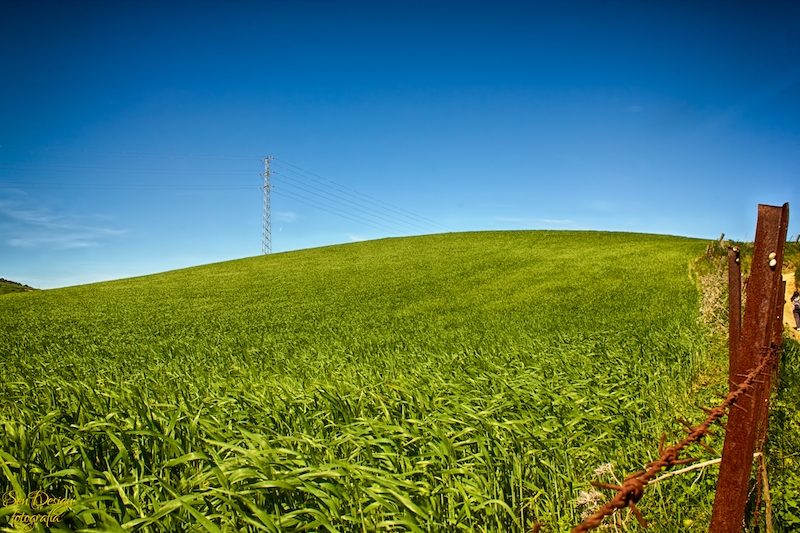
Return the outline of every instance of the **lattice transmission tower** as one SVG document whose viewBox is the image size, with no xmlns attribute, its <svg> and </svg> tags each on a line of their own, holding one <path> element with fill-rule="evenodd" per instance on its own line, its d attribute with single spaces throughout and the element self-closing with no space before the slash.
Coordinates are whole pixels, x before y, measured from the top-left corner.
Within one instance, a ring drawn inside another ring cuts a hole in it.
<svg viewBox="0 0 800 533">
<path fill-rule="evenodd" d="M 263 175 L 264 183 L 262 188 L 263 192 L 263 212 L 262 235 L 262 254 L 266 255 L 271 253 L 272 246 L 271 231 L 271 215 L 270 194 L 271 186 L 270 181 L 271 171 L 269 167 L 272 156 L 268 156 L 263 160 L 265 167 Z"/>
</svg>

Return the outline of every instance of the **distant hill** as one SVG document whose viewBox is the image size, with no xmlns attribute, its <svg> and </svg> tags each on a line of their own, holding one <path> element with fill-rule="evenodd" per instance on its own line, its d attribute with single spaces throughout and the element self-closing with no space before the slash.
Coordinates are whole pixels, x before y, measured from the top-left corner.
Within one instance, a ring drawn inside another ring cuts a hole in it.
<svg viewBox="0 0 800 533">
<path fill-rule="evenodd" d="M 2 278 L 0 278 L 0 294 L 3 294 L 15 292 L 28 292 L 36 290 L 32 287 Z"/>
</svg>

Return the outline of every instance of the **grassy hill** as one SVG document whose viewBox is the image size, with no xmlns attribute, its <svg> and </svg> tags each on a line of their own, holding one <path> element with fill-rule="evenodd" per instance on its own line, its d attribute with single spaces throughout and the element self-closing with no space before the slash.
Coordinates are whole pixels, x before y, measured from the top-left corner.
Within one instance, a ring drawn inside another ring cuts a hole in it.
<svg viewBox="0 0 800 533">
<path fill-rule="evenodd" d="M 576 502 L 591 480 L 614 482 L 606 463 L 619 478 L 653 459 L 661 432 L 677 431 L 676 415 L 698 420 L 700 413 L 692 408 L 699 379 L 725 385 L 698 323 L 698 295 L 689 267 L 707 243 L 687 238 L 621 233 L 524 231 L 451 234 L 373 241 L 250 258 L 118 281 L 3 296 L 0 306 L 0 468 L 0 492 L 38 490 L 74 500 L 55 524 L 66 529 L 146 531 L 528 531 L 535 519 L 546 523 L 546 531 L 563 531 L 578 522 L 586 507 Z M 649 491 L 639 506 L 658 531 L 691 531 L 708 518 L 714 480 L 705 470 L 690 479 L 677 478 Z"/>
<path fill-rule="evenodd" d="M 32 287 L 15 282 L 0 278 L 0 295 L 15 292 L 29 292 L 35 290 Z"/>
</svg>

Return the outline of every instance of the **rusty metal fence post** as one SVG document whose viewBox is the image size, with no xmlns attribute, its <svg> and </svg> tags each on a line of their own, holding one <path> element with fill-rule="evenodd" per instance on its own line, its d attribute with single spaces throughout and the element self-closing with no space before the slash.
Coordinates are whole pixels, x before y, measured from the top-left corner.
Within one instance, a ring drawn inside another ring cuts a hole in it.
<svg viewBox="0 0 800 533">
<path fill-rule="evenodd" d="M 774 344 L 776 311 L 779 289 L 782 285 L 781 268 L 788 225 L 788 203 L 780 207 L 759 205 L 752 267 L 747 289 L 747 300 L 741 344 L 741 350 L 730 368 L 730 381 L 737 386 L 746 375 L 755 369 L 778 348 Z M 710 533 L 741 533 L 749 487 L 755 446 L 764 413 L 762 404 L 770 398 L 768 386 L 772 368 L 766 367 L 751 394 L 740 397 L 739 409 L 732 409 L 729 415 L 710 529 Z"/>
<path fill-rule="evenodd" d="M 741 324 L 742 318 L 741 295 L 741 266 L 740 249 L 737 247 L 728 247 L 728 276 L 729 298 L 729 368 L 733 368 L 737 366 L 741 347 Z M 734 390 L 734 384 L 730 381 L 730 390 Z"/>
<path fill-rule="evenodd" d="M 781 348 L 783 343 L 783 309 L 785 302 L 785 292 L 786 282 L 781 280 L 777 288 L 773 321 L 773 329 L 771 339 L 771 343 L 774 348 Z M 779 363 L 777 358 L 771 372 L 764 377 L 765 381 L 765 388 L 763 397 L 761 399 L 761 410 L 759 418 L 759 438 L 763 441 L 766 437 L 769 415 L 769 408 L 770 392 L 772 389 L 773 379 Z"/>
</svg>

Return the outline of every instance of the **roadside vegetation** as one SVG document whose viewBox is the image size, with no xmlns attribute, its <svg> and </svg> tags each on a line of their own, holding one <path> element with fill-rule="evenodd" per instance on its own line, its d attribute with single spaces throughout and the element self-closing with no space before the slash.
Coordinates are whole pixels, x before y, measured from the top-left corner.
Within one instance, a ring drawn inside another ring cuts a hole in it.
<svg viewBox="0 0 800 533">
<path fill-rule="evenodd" d="M 769 489 L 766 493 L 762 484 L 755 481 L 759 479 L 759 461 L 754 461 L 753 484 L 751 494 L 755 494 L 748 510 L 746 531 L 757 531 L 787 533 L 800 529 L 800 439 L 800 344 L 789 335 L 785 335 L 779 371 L 779 378 L 771 399 L 769 430 L 764 447 L 767 459 L 766 466 L 769 478 Z M 695 269 L 702 289 L 701 319 L 710 334 L 709 341 L 719 351 L 727 351 L 728 305 L 727 250 L 728 246 L 738 246 L 741 252 L 743 299 L 752 261 L 753 243 L 725 241 L 719 241 L 708 245 L 703 255 L 696 260 Z M 797 280 L 797 269 L 800 264 L 800 244 L 793 242 L 786 244 L 782 269 L 783 274 L 793 274 Z M 772 528 L 766 528 L 768 500 L 772 519 Z M 727 359 L 721 371 L 727 372 Z"/>
<path fill-rule="evenodd" d="M 770 491 L 772 500 L 775 531 L 788 533 L 800 529 L 800 344 L 796 338 L 785 335 L 776 390 L 772 398 L 770 425 L 766 447 L 769 459 L 768 466 L 770 477 Z M 800 243 L 788 243 L 785 250 L 783 270 L 784 274 L 793 274 L 796 284 L 799 280 L 798 269 L 800 265 Z"/>
<path fill-rule="evenodd" d="M 693 406 L 716 404 L 715 392 L 726 392 L 726 351 L 706 339 L 713 327 L 701 320 L 701 272 L 695 259 L 703 254 L 706 242 L 686 238 L 622 233 L 522 231 L 451 234 L 373 241 L 257 257 L 124 280 L 1 297 L 0 312 L 0 493 L 40 491 L 71 500 L 50 531 L 424 531 L 528 531 L 538 519 L 547 533 L 567 531 L 599 502 L 588 481 L 614 482 L 654 459 L 661 433 L 676 441 L 682 434 L 676 416 L 696 421 L 705 416 Z M 655 532 L 706 531 L 717 469 L 711 467 L 649 487 L 639 506 Z M 617 531 L 638 531 L 636 519 L 623 513 L 610 522 Z M 0 525 L 17 513 L 36 510 L 6 506 L 0 513 Z M 698 445 L 691 454 L 704 460 L 712 457 Z M 709 443 L 721 451 L 721 435 Z"/>
</svg>

